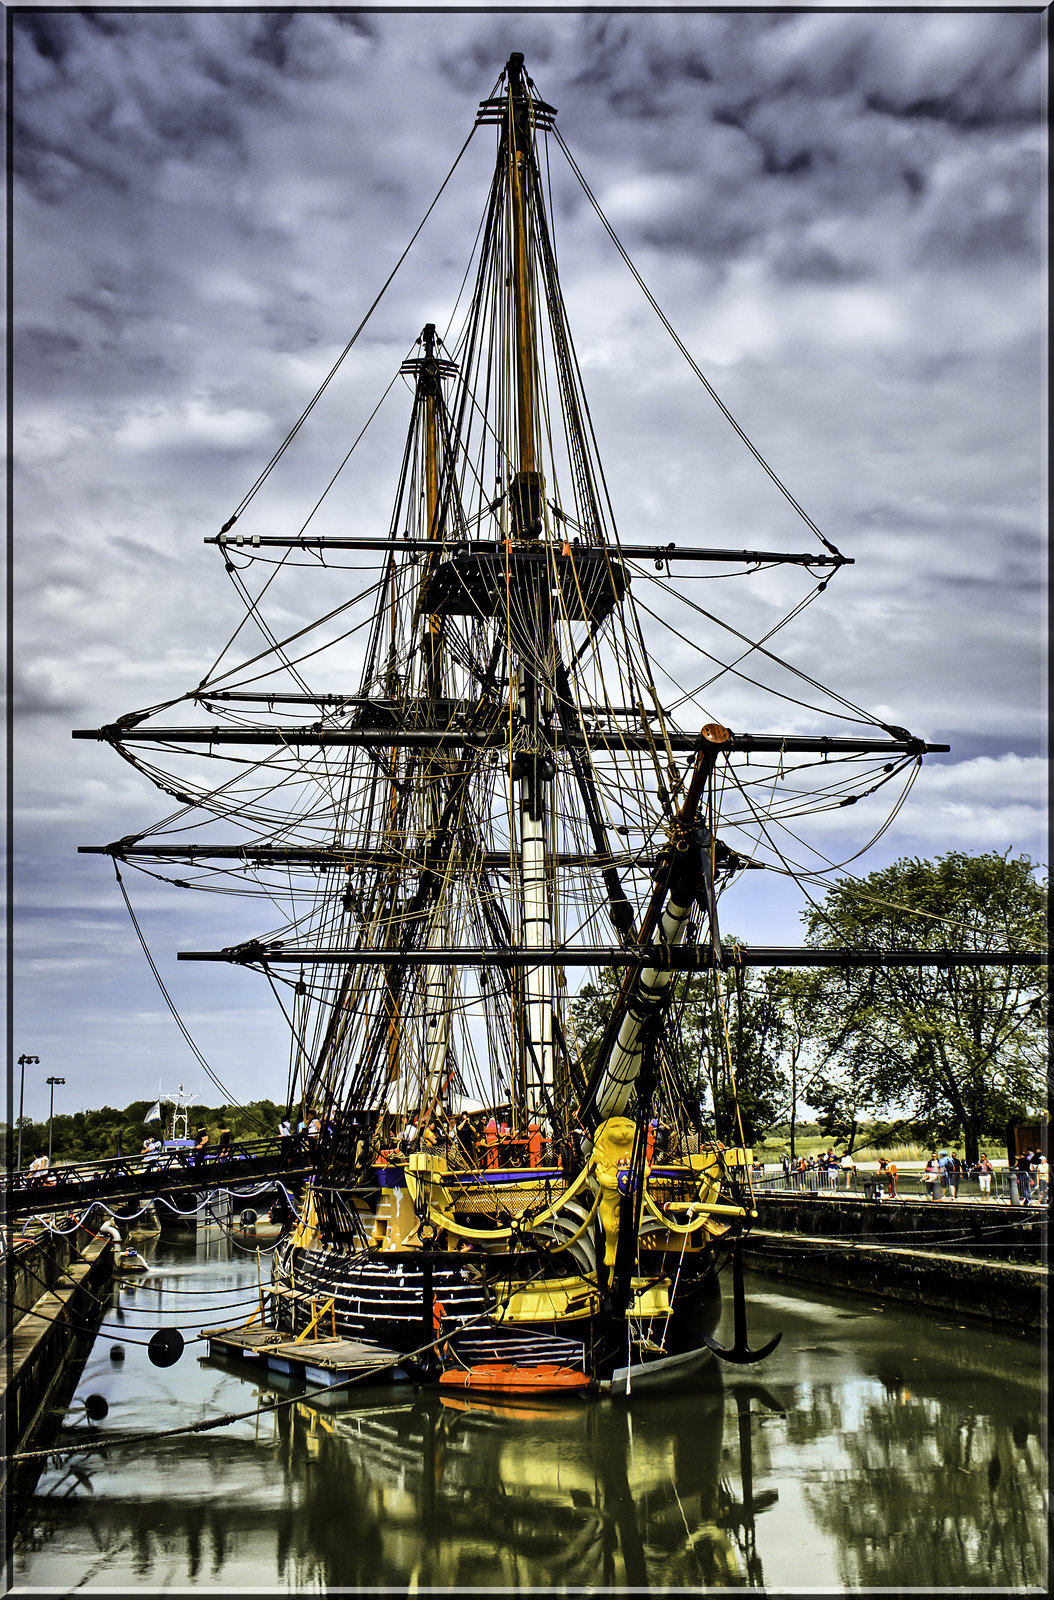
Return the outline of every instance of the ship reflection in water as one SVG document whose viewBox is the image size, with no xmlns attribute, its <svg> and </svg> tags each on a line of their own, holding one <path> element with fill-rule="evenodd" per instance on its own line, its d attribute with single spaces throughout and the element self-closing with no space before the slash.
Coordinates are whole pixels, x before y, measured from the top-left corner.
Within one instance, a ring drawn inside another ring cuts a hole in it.
<svg viewBox="0 0 1054 1600">
<path fill-rule="evenodd" d="M 1046 1569 L 1046 1466 L 1040 1356 L 1036 1342 L 856 1300 L 753 1284 L 755 1336 L 783 1325 L 784 1343 L 759 1371 L 727 1367 L 692 1394 L 631 1400 L 489 1401 L 397 1386 L 311 1400 L 260 1382 L 244 1369 L 189 1359 L 161 1374 L 134 1347 L 116 1370 L 99 1340 L 66 1423 L 84 1427 L 83 1400 L 92 1392 L 108 1395 L 107 1431 L 170 1427 L 264 1403 L 257 1417 L 207 1435 L 171 1437 L 58 1466 L 45 1473 L 28 1503 L 14 1510 L 17 1586 L 340 1588 L 740 1588 L 1042 1586 Z"/>
<path fill-rule="evenodd" d="M 382 1569 L 386 1580 L 408 1586 L 506 1587 L 595 1584 L 610 1587 L 667 1582 L 724 1584 L 737 1581 L 741 1568 L 734 1529 L 743 1522 L 744 1510 L 722 1472 L 721 1441 L 724 1398 L 718 1386 L 693 1405 L 697 1431 L 690 1450 L 658 1418 L 611 1405 L 576 1402 L 495 1403 L 444 1397 L 330 1415 L 300 1405 L 281 1419 L 280 1430 L 292 1472 L 326 1485 L 310 1529 L 291 1532 L 288 1575 L 298 1582 L 367 1584 Z M 347 1551 L 349 1517 L 354 1518 L 357 1557 Z"/>
</svg>

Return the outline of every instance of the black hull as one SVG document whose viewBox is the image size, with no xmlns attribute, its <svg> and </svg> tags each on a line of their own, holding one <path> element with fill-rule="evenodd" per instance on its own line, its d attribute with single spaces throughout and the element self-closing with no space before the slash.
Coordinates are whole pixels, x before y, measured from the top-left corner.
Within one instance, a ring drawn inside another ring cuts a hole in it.
<svg viewBox="0 0 1054 1600">
<path fill-rule="evenodd" d="M 430 1348 L 436 1338 L 437 1301 L 441 1308 L 447 1361 L 468 1366 L 488 1361 L 558 1362 L 605 1379 L 629 1358 L 625 1320 L 606 1314 L 528 1325 L 498 1325 L 488 1319 L 488 1298 L 479 1279 L 459 1252 L 397 1251 L 368 1255 L 331 1248 L 300 1249 L 287 1244 L 275 1254 L 273 1307 L 276 1326 L 297 1332 L 307 1325 L 313 1311 L 333 1302 L 320 1325 L 320 1333 L 334 1327 L 339 1336 L 406 1353 L 420 1352 L 419 1376 L 436 1376 L 440 1365 Z M 722 1302 L 717 1271 L 711 1259 L 680 1278 L 673 1314 L 664 1330 L 662 1350 L 636 1352 L 631 1359 L 645 1363 L 698 1350 L 717 1327 Z"/>
</svg>

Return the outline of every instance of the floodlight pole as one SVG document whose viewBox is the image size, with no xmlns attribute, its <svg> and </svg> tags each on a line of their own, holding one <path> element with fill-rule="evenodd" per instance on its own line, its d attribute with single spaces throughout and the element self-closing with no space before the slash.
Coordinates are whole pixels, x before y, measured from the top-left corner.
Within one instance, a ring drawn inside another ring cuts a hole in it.
<svg viewBox="0 0 1054 1600">
<path fill-rule="evenodd" d="M 56 1084 L 65 1084 L 65 1078 L 60 1076 L 49 1076 L 46 1080 L 51 1089 L 49 1117 L 48 1163 L 50 1168 L 52 1153 L 52 1134 L 53 1124 L 54 1090 Z"/>
<path fill-rule="evenodd" d="M 24 1110 L 24 1082 L 25 1066 L 32 1064 L 40 1064 L 40 1058 L 35 1055 L 23 1054 L 17 1059 L 20 1067 L 20 1089 L 16 1171 L 22 1171 L 22 1140 L 23 1130 L 22 1126 Z"/>
</svg>

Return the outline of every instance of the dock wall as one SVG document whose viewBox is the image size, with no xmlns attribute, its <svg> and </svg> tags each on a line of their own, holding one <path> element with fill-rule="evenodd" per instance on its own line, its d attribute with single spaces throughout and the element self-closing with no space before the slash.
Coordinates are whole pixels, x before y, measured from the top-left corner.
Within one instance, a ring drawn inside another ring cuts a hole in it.
<svg viewBox="0 0 1054 1600">
<path fill-rule="evenodd" d="M 744 1259 L 754 1269 L 771 1276 L 905 1302 L 920 1310 L 984 1321 L 1038 1334 L 1047 1324 L 1046 1218 L 1044 1212 L 1015 1211 L 1011 1217 L 1006 1206 L 913 1201 L 871 1202 L 849 1196 L 758 1198 L 758 1222 L 745 1241 Z"/>
<path fill-rule="evenodd" d="M 87 1348 L 84 1330 L 98 1322 L 100 1299 L 112 1278 L 112 1246 L 109 1240 L 84 1235 L 82 1248 L 75 1247 L 84 1230 L 79 1230 L 73 1244 L 55 1235 L 16 1245 L 9 1251 L 7 1263 L 7 1302 L 12 1320 L 3 1341 L 2 1395 L 0 1400 L 6 1456 L 25 1448 L 53 1397 L 59 1393 L 78 1352 Z"/>
<path fill-rule="evenodd" d="M 755 1194 L 759 1228 L 807 1236 L 819 1235 L 921 1249 L 950 1250 L 963 1254 L 1038 1264 L 1045 1260 L 1047 1210 L 1038 1206 L 1015 1208 L 995 1202 L 963 1201 L 931 1201 L 913 1198 L 877 1201 L 831 1190 L 817 1194 Z"/>
</svg>

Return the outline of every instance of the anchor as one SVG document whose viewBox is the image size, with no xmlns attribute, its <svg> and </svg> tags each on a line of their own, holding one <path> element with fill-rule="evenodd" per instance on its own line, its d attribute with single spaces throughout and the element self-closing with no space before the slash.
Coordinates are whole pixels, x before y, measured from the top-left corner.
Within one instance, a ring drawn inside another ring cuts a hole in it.
<svg viewBox="0 0 1054 1600">
<path fill-rule="evenodd" d="M 721 1359 L 737 1364 L 751 1364 L 759 1361 L 770 1355 L 782 1339 L 782 1331 L 778 1332 L 762 1347 L 755 1351 L 750 1349 L 747 1338 L 745 1295 L 741 1254 L 741 1239 L 737 1237 L 732 1246 L 734 1333 L 733 1345 L 730 1349 L 722 1346 L 706 1334 L 701 1335 L 703 1342 Z"/>
</svg>

